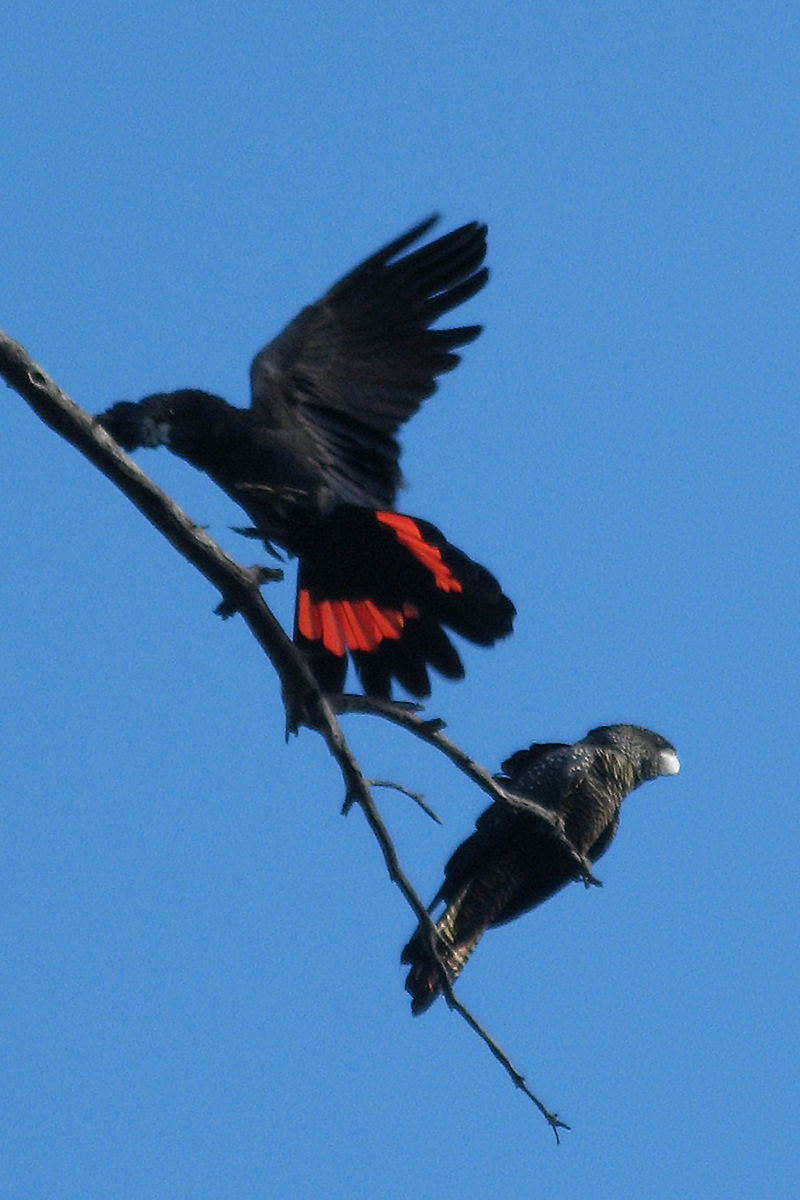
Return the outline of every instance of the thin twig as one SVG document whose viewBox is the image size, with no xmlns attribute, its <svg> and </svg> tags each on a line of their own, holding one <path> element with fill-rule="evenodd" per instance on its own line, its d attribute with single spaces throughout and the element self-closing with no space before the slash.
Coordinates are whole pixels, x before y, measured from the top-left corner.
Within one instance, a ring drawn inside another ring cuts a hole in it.
<svg viewBox="0 0 800 1200">
<path fill-rule="evenodd" d="M 375 779 L 368 780 L 368 782 L 371 788 L 380 788 L 389 790 L 393 790 L 408 797 L 431 819 L 437 824 L 442 825 L 442 821 L 432 808 L 425 802 L 423 794 L 409 789 L 402 785 L 392 781 Z"/>
<path fill-rule="evenodd" d="M 425 718 L 419 715 L 419 706 L 377 699 L 359 695 L 344 694 L 329 697 L 338 714 L 357 713 L 379 716 L 400 726 L 439 750 L 462 772 L 493 799 L 509 807 L 526 811 L 543 823 L 554 838 L 572 858 L 576 868 L 576 875 L 589 886 L 602 886 L 602 882 L 594 877 L 589 860 L 578 851 L 566 835 L 563 817 L 526 796 L 505 787 L 481 765 L 476 762 L 441 732 L 446 723 L 439 718 Z"/>
<path fill-rule="evenodd" d="M 570 1126 L 559 1119 L 558 1115 L 547 1108 L 528 1087 L 524 1077 L 514 1066 L 497 1042 L 476 1020 L 469 1011 L 456 998 L 451 989 L 443 993 L 448 1005 L 461 1016 L 468 1025 L 485 1043 L 495 1058 L 501 1065 L 517 1087 L 531 1100 L 548 1122 L 554 1133 L 556 1142 L 560 1144 L 559 1129 L 570 1130 Z"/>
</svg>

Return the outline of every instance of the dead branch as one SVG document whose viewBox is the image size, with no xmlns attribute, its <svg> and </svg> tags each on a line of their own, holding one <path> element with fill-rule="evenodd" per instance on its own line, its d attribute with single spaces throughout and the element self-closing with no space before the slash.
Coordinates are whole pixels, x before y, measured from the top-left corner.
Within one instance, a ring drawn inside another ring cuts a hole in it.
<svg viewBox="0 0 800 1200">
<path fill-rule="evenodd" d="M 365 696 L 348 694 L 329 698 L 339 715 L 350 713 L 365 713 L 382 717 L 406 729 L 441 752 L 461 771 L 493 799 L 512 808 L 521 809 L 531 814 L 546 825 L 554 839 L 561 844 L 575 864 L 575 876 L 583 880 L 587 886 L 602 886 L 602 882 L 592 874 L 590 861 L 578 852 L 566 834 L 562 817 L 527 797 L 505 788 L 482 766 L 469 757 L 465 752 L 442 733 L 445 723 L 441 718 L 425 718 L 419 715 L 420 706 L 402 702 L 386 701 Z"/>
<path fill-rule="evenodd" d="M 520 804 L 541 816 L 563 842 L 563 830 L 556 830 L 551 815 L 534 803 L 501 790 L 490 775 L 439 733 L 444 722 L 397 717 L 402 710 L 413 714 L 415 706 L 367 704 L 354 705 L 364 697 L 337 698 L 324 696 L 307 664 L 264 601 L 259 588 L 265 578 L 263 567 L 245 568 L 229 556 L 160 489 L 137 466 L 102 427 L 63 392 L 20 346 L 0 330 L 0 374 L 49 427 L 73 445 L 116 485 L 175 548 L 221 592 L 220 610 L 224 616 L 239 612 L 277 672 L 282 684 L 288 734 L 304 725 L 320 733 L 339 768 L 345 785 L 344 811 L 354 803 L 360 807 L 380 847 L 390 879 L 397 885 L 434 946 L 437 935 L 433 921 L 401 868 L 392 840 L 372 799 L 371 788 L 342 733 L 334 712 L 368 711 L 398 723 L 436 746 L 485 791 L 506 803 Z M 481 1038 L 515 1083 L 531 1100 L 550 1124 L 558 1141 L 558 1129 L 569 1128 L 530 1091 L 521 1075 L 498 1045 L 454 995 L 446 970 L 436 955 L 444 999 Z M 585 878 L 590 878 L 588 867 L 567 842 Z"/>
<path fill-rule="evenodd" d="M 370 788 L 380 788 L 395 791 L 410 798 L 431 820 L 440 825 L 443 824 L 441 820 L 433 809 L 425 801 L 423 794 L 409 789 L 402 785 L 392 781 L 377 779 L 372 779 L 368 781 Z"/>
</svg>

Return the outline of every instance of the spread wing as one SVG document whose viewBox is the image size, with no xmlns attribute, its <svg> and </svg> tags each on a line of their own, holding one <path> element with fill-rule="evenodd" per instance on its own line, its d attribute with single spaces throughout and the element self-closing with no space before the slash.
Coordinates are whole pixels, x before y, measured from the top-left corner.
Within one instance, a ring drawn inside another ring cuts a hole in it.
<svg viewBox="0 0 800 1200">
<path fill-rule="evenodd" d="M 402 252 L 423 236 L 438 218 L 433 216 L 390 243 L 346 275 L 316 303 L 304 309 L 253 361 L 251 368 L 252 410 L 262 423 L 297 441 L 341 501 L 390 508 L 401 479 L 396 431 L 436 389 L 438 375 L 454 368 L 461 358 L 454 350 L 474 340 L 482 328 L 478 325 L 436 330 L 429 328 L 438 318 L 476 294 L 486 282 L 486 226 L 473 222 L 403 256 Z"/>
</svg>

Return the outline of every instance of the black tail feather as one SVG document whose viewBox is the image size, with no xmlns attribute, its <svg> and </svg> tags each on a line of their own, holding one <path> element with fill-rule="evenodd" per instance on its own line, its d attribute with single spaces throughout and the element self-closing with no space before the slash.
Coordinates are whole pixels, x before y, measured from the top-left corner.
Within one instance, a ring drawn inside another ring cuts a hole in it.
<svg viewBox="0 0 800 1200">
<path fill-rule="evenodd" d="M 463 678 L 464 666 L 445 629 L 451 630 L 475 644 L 489 646 L 511 632 L 515 609 L 492 574 L 449 543 L 431 523 L 390 512 L 379 512 L 356 506 L 341 506 L 306 539 L 300 554 L 295 640 L 307 654 L 324 690 L 342 690 L 348 652 L 367 695 L 389 698 L 394 679 L 412 696 L 424 697 L 430 694 L 429 667 L 450 680 Z"/>
<path fill-rule="evenodd" d="M 482 919 L 474 920 L 476 914 L 472 913 L 469 931 L 459 931 L 462 903 L 469 895 L 463 891 L 449 906 L 436 925 L 438 935 L 437 948 L 440 962 L 451 985 L 459 975 L 489 924 L 488 914 Z M 412 1014 L 416 1016 L 426 1011 L 441 993 L 442 987 L 440 972 L 434 960 L 426 935 L 418 928 L 401 953 L 401 962 L 410 966 L 404 987 L 411 997 Z"/>
<path fill-rule="evenodd" d="M 444 901 L 447 907 L 436 923 L 439 956 L 451 983 L 458 977 L 484 933 L 502 913 L 517 892 L 519 877 L 516 863 L 490 857 L 484 862 L 466 842 L 451 858 L 445 869 L 445 881 L 434 902 Z M 410 966 L 405 986 L 412 999 L 412 1012 L 415 1016 L 427 1010 L 441 992 L 441 980 L 426 937 L 419 928 L 403 950 L 400 961 Z M 482 840 L 481 836 L 473 834 L 469 841 Z"/>
</svg>

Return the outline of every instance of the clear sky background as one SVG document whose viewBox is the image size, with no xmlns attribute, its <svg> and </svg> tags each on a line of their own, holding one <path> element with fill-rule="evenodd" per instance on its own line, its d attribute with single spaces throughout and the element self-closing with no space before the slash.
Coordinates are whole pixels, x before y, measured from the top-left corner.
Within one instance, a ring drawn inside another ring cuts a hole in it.
<svg viewBox="0 0 800 1200">
<path fill-rule="evenodd" d="M 601 722 L 647 724 L 676 743 L 683 770 L 626 800 L 618 840 L 598 869 L 603 889 L 573 888 L 482 942 L 457 991 L 571 1128 L 561 1145 L 464 1024 L 441 1003 L 412 1021 L 397 956 L 414 923 L 358 811 L 341 817 L 342 783 L 319 738 L 306 731 L 286 745 L 277 680 L 240 620 L 219 621 L 216 594 L 105 479 L 3 387 L 0 458 L 1 511 L 0 1194 L 11 1197 L 569 1197 L 787 1197 L 796 1188 L 798 1100 L 798 407 L 800 387 L 800 11 L 794 3 L 426 3 L 48 4 L 30 0 L 5 19 L 0 54 L 0 321 L 83 407 L 96 412 L 114 400 L 195 384 L 247 404 L 249 359 L 287 320 L 368 252 L 436 209 L 445 229 L 476 217 L 489 222 L 491 283 L 462 313 L 487 329 L 404 433 L 405 511 L 428 518 L 497 574 L 519 609 L 514 637 L 491 652 L 465 647 L 466 681 L 436 684 L 428 713 L 446 717 L 450 735 L 489 767 L 533 740 L 574 740 Z M 397 729 L 352 716 L 344 724 L 366 772 L 423 791 L 445 822 L 440 830 L 398 793 L 377 795 L 406 868 L 426 899 L 486 800 L 441 758 Z M 250 563 L 259 550 L 230 531 L 243 514 L 206 479 L 161 451 L 138 459 L 230 551 Z M 293 600 L 291 579 L 267 595 L 288 624 Z"/>
</svg>

